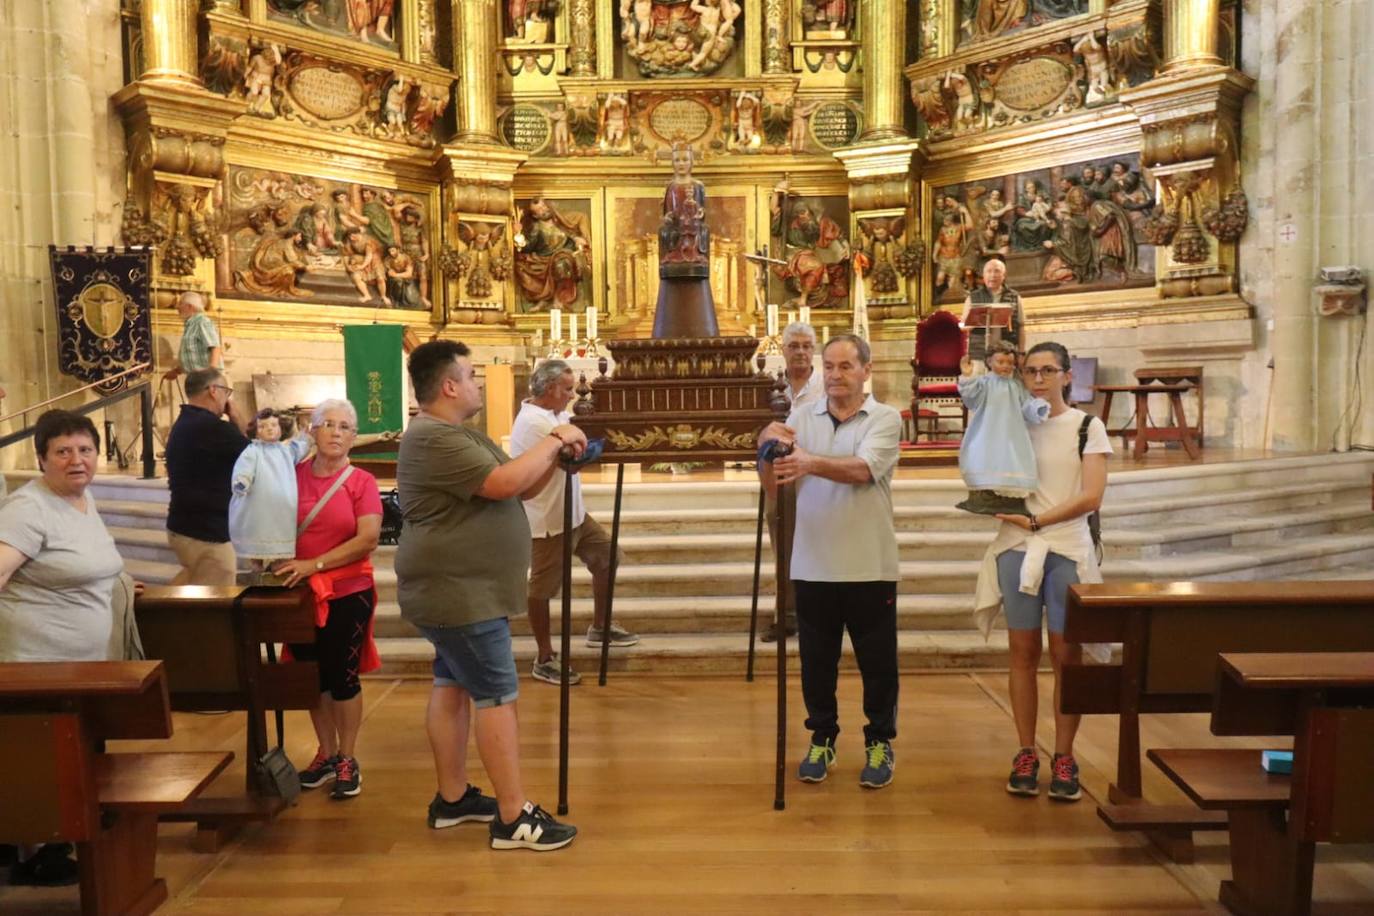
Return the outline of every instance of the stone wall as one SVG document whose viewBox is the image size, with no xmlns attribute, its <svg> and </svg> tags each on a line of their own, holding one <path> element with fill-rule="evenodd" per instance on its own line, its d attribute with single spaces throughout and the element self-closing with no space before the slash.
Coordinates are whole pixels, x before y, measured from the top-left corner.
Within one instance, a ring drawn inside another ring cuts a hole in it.
<svg viewBox="0 0 1374 916">
<path fill-rule="evenodd" d="M 73 380 L 57 373 L 55 365 L 54 314 L 47 248 L 49 243 L 105 246 L 116 242 L 124 184 L 124 144 L 122 128 L 110 109 L 109 98 L 123 83 L 118 0 L 49 0 L 0 5 L 0 93 L 6 113 L 0 144 L 0 307 L 0 384 L 9 392 L 0 409 L 3 415 L 80 386 Z M 0 453 L 0 465 L 30 462 L 27 450 L 17 445 Z"/>
</svg>

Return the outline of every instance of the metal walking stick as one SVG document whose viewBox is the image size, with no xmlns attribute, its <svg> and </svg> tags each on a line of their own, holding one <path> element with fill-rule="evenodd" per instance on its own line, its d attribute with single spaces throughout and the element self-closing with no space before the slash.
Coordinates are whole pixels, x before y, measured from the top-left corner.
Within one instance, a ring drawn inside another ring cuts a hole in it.
<svg viewBox="0 0 1374 916">
<path fill-rule="evenodd" d="M 565 816 L 568 812 L 568 763 L 570 688 L 569 679 L 571 619 L 572 559 L 572 503 L 573 469 L 565 466 L 565 482 L 563 512 L 561 633 L 560 662 L 559 777 L 559 795 L 557 813 Z"/>
<path fill-rule="evenodd" d="M 787 710 L 787 633 L 785 617 L 785 583 L 789 575 L 791 539 L 788 534 L 787 489 L 791 484 L 776 487 L 778 522 L 778 543 L 775 550 L 776 586 L 775 590 L 777 659 L 777 743 L 774 810 L 785 809 L 786 728 Z"/>
</svg>

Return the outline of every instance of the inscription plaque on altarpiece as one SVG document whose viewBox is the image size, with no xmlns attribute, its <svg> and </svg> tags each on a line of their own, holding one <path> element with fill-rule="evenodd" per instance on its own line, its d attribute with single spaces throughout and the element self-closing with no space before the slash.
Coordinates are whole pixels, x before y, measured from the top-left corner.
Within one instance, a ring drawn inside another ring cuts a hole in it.
<svg viewBox="0 0 1374 916">
<path fill-rule="evenodd" d="M 1055 103 L 1069 87 L 1073 79 L 1073 71 L 1064 61 L 1050 57 L 1031 57 L 1011 64 L 996 83 L 996 98 L 1002 105 L 1015 110 L 1025 112 L 1037 111 Z"/>
<path fill-rule="evenodd" d="M 360 111 L 364 103 L 364 87 L 353 74 L 323 66 L 314 66 L 301 69 L 291 75 L 288 85 L 289 94 L 300 106 L 315 116 L 325 120 L 338 120 L 349 117 Z"/>
<path fill-rule="evenodd" d="M 502 135 L 507 144 L 516 149 L 531 153 L 539 151 L 547 144 L 550 133 L 549 120 L 542 110 L 532 105 L 516 105 L 502 120 L 501 125 Z"/>
<path fill-rule="evenodd" d="M 850 145 L 858 133 L 859 125 L 858 114 L 850 107 L 842 103 L 833 102 L 822 105 L 816 110 L 811 119 L 811 131 L 817 143 L 828 150 Z"/>
<path fill-rule="evenodd" d="M 685 98 L 676 98 L 663 101 L 656 105 L 649 114 L 649 126 L 657 136 L 666 141 L 692 142 L 704 136 L 710 128 L 712 120 L 710 110 L 704 105 L 696 100 Z"/>
</svg>

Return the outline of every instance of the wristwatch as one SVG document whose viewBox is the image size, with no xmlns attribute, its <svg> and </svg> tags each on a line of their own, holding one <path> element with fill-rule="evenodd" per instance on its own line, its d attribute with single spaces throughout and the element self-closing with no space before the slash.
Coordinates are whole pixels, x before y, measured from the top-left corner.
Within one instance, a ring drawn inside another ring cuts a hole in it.
<svg viewBox="0 0 1374 916">
<path fill-rule="evenodd" d="M 317 560 L 315 563 L 315 569 L 318 573 L 318 571 L 323 571 L 324 568 L 324 564 L 322 560 Z"/>
</svg>

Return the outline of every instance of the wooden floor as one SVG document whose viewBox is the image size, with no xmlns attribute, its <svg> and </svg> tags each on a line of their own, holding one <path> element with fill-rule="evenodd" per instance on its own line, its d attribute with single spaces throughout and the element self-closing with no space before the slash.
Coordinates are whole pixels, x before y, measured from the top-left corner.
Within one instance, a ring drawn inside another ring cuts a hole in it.
<svg viewBox="0 0 1374 916">
<path fill-rule="evenodd" d="M 343 803 L 312 792 L 274 824 L 247 831 L 216 855 L 189 852 L 187 826 L 169 825 L 161 829 L 159 866 L 172 894 L 162 913 L 214 914 L 669 913 L 1185 913 L 1216 912 L 1216 884 L 1227 872 L 1224 838 L 1210 837 L 1195 867 L 1168 866 L 1135 836 L 1111 834 L 1097 818 L 1091 797 L 1073 806 L 1008 797 L 1002 787 L 1015 745 L 1002 673 L 904 676 L 895 783 L 877 793 L 857 787 L 862 743 L 858 680 L 842 678 L 839 764 L 825 784 L 809 787 L 789 778 L 787 811 L 772 811 L 775 682 L 764 679 L 618 677 L 604 690 L 589 683 L 574 689 L 570 819 L 583 832 L 569 849 L 545 854 L 489 851 L 484 824 L 431 832 L 423 821 L 434 781 L 422 721 L 428 687 L 424 682 L 373 680 L 366 684 L 367 716 L 359 748 L 364 793 Z M 522 681 L 522 741 L 527 789 L 551 810 L 556 801 L 557 689 Z M 1374 871 L 1369 847 L 1320 851 L 1316 893 L 1318 914 L 1374 913 Z M 1086 790 L 1100 798 L 1114 763 L 1115 720 L 1089 719 L 1078 750 Z M 176 716 L 176 746 L 242 750 L 240 715 Z M 76 889 L 33 890 L 0 887 L 0 913 L 10 916 L 78 913 Z M 1180 746 L 1212 740 L 1200 715 L 1146 721 L 1145 746 Z M 304 715 L 288 717 L 288 751 L 302 764 L 314 749 Z M 804 745 L 800 696 L 792 691 L 789 774 Z M 242 760 L 214 788 L 231 793 L 242 783 Z M 1175 792 L 1150 772 L 1146 795 L 1161 799 Z M 1048 680 L 1041 691 L 1044 714 L 1049 711 Z"/>
</svg>

